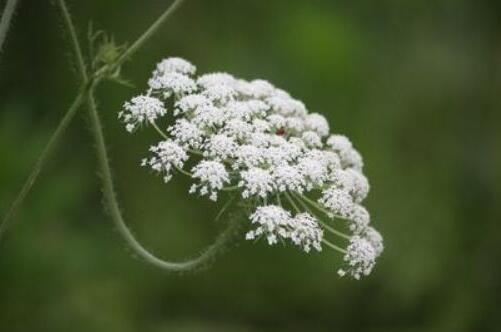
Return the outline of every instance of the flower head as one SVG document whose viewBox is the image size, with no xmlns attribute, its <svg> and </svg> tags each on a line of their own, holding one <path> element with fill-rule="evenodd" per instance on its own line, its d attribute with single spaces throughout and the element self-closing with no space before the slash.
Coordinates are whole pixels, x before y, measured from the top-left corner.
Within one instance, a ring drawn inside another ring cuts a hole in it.
<svg viewBox="0 0 501 332">
<path fill-rule="evenodd" d="M 370 213 L 361 205 L 369 192 L 369 183 L 363 172 L 363 162 L 360 154 L 346 136 L 331 133 L 326 117 L 317 113 L 309 113 L 304 103 L 265 80 L 242 80 L 227 73 L 217 72 L 197 76 L 194 64 L 180 58 L 167 58 L 158 63 L 148 83 L 147 92 L 126 103 L 118 117 L 125 123 L 127 131 L 133 131 L 146 123 L 152 123 L 162 137 L 161 141 L 150 148 L 151 156 L 142 163 L 163 174 L 166 182 L 177 172 L 189 176 L 193 182 L 189 191 L 216 201 L 220 191 L 239 191 L 239 198 L 256 210 L 248 217 L 254 228 L 246 233 L 246 239 L 266 238 L 270 245 L 280 241 L 299 247 L 306 252 L 321 250 L 323 242 L 333 249 L 344 253 L 346 264 L 339 272 L 358 278 L 369 273 L 383 248 L 382 236 L 370 225 Z M 333 245 L 327 237 L 350 241 L 345 254 L 344 245 Z M 183 169 L 191 157 L 195 158 L 191 173 Z M 340 223 L 330 219 L 341 219 L 347 234 L 335 229 Z M 173 117 L 165 117 L 167 106 L 173 107 Z M 173 123 L 159 123 L 169 120 Z"/>
</svg>

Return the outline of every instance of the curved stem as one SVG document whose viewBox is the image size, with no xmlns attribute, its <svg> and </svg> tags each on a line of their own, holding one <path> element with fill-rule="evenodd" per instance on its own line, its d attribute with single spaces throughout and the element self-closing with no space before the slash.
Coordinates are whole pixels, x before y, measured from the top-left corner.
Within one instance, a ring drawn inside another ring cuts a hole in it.
<svg viewBox="0 0 501 332">
<path fill-rule="evenodd" d="M 72 45 L 74 50 L 75 56 L 77 62 L 77 66 L 83 81 L 86 82 L 88 79 L 85 62 L 84 60 L 82 51 L 78 39 L 73 22 L 72 21 L 71 16 L 64 0 L 58 0 L 59 7 L 61 8 L 63 18 L 71 40 Z"/>
<path fill-rule="evenodd" d="M 2 13 L 2 15 L 0 21 L 0 52 L 2 52 L 2 47 L 7 35 L 10 25 L 12 17 L 15 11 L 15 10 L 18 0 L 7 0 L 6 4 Z"/>
<path fill-rule="evenodd" d="M 159 268 L 169 271 L 186 271 L 191 270 L 207 262 L 218 253 L 231 238 L 233 231 L 232 227 L 221 233 L 213 245 L 209 246 L 202 254 L 193 259 L 181 262 L 171 262 L 163 260 L 157 257 L 144 248 L 135 238 L 125 223 L 121 214 L 115 194 L 114 189 L 111 170 L 108 159 L 104 136 L 94 96 L 94 92 L 99 82 L 99 73 L 95 74 L 96 79 L 92 81 L 86 95 L 91 123 L 91 127 L 97 150 L 98 163 L 101 173 L 105 203 L 116 226 L 122 236 L 133 251 L 146 262 Z M 142 46 L 158 29 L 166 20 L 179 6 L 185 0 L 176 0 L 154 23 L 136 42 L 132 44 L 112 66 L 116 68 Z M 88 80 L 81 50 L 70 15 L 65 4 L 64 0 L 58 0 L 60 5 L 72 40 L 77 60 L 82 77 L 85 82 Z"/>
<path fill-rule="evenodd" d="M 142 259 L 146 262 L 158 268 L 168 271 L 177 272 L 188 271 L 206 263 L 218 253 L 231 238 L 233 230 L 231 226 L 225 231 L 221 233 L 213 245 L 209 246 L 202 254 L 193 259 L 181 262 L 172 262 L 163 260 L 157 257 L 144 248 L 137 240 L 124 222 L 117 200 L 114 190 L 111 169 L 109 163 L 102 126 L 97 109 L 94 93 L 95 85 L 93 85 L 87 94 L 87 99 L 91 124 L 91 130 L 96 144 L 98 161 L 103 188 L 103 193 L 106 206 L 116 227 L 131 249 Z"/>
<path fill-rule="evenodd" d="M 10 222 L 15 215 L 18 209 L 35 182 L 39 174 L 58 142 L 70 123 L 78 109 L 84 101 L 84 96 L 86 91 L 86 87 L 82 87 L 76 98 L 64 116 L 48 142 L 34 166 L 31 172 L 21 190 L 12 204 L 8 212 L 0 225 L 0 239 L 6 230 Z"/>
</svg>

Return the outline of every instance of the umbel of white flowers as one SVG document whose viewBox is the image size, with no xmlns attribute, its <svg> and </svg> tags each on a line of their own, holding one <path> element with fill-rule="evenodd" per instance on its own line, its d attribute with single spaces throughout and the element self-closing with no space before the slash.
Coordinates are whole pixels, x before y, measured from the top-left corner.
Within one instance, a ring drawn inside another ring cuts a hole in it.
<svg viewBox="0 0 501 332">
<path fill-rule="evenodd" d="M 357 279 L 370 273 L 383 249 L 382 236 L 370 225 L 370 214 L 361 204 L 369 192 L 369 184 L 362 172 L 363 164 L 362 157 L 347 137 L 330 133 L 329 125 L 323 115 L 308 112 L 304 104 L 265 80 L 246 81 L 225 73 L 210 73 L 196 77 L 194 65 L 181 58 L 168 58 L 158 63 L 149 80 L 147 91 L 125 103 L 118 117 L 125 125 L 126 130 L 132 133 L 142 126 L 151 125 L 161 135 L 161 141 L 150 147 L 150 156 L 142 160 L 142 164 L 163 175 L 164 182 L 168 182 L 176 172 L 188 175 L 194 182 L 188 192 L 217 201 L 219 191 L 238 191 L 242 198 L 255 204 L 255 211 L 249 216 L 251 229 L 246 234 L 246 240 L 265 238 L 270 245 L 289 242 L 309 252 L 313 249 L 321 252 L 323 245 L 343 253 L 345 264 L 338 271 L 340 276 L 349 275 Z M 189 171 L 182 168 L 191 157 L 196 165 Z M 346 241 L 344 245 L 331 243 L 326 234 L 340 241 Z M 173 110 L 168 110 L 167 105 L 173 105 Z M 170 123 L 165 123 L 167 118 L 172 119 Z"/>
</svg>

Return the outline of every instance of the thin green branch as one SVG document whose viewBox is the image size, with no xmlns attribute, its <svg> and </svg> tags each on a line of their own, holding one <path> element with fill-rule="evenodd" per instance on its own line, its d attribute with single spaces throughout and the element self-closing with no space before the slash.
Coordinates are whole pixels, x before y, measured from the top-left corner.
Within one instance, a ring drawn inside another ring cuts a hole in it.
<svg viewBox="0 0 501 332">
<path fill-rule="evenodd" d="M 95 77 L 101 77 L 105 72 L 112 73 L 114 72 L 127 60 L 145 44 L 159 29 L 181 5 L 185 0 L 175 0 L 165 11 L 162 15 L 158 17 L 148 29 L 133 43 L 127 48 L 115 62 L 109 65 L 103 67 L 94 74 Z"/>
<path fill-rule="evenodd" d="M 87 83 L 88 77 L 86 67 L 83 55 L 73 22 L 72 21 L 71 16 L 64 0 L 58 0 L 58 4 L 62 12 L 62 15 L 67 29 L 70 37 L 72 46 L 74 50 L 77 66 L 83 81 Z"/>
<path fill-rule="evenodd" d="M 15 11 L 18 1 L 19 0 L 7 0 L 6 4 L 2 13 L 2 15 L 0 19 L 0 53 L 2 52 L 3 48 L 3 44 L 6 38 L 9 28 L 11 24 L 11 20 Z"/>
<path fill-rule="evenodd" d="M 218 213 L 215 218 L 215 221 L 219 221 L 219 220 L 222 216 L 224 213 L 229 207 L 233 202 L 237 196 L 238 195 L 232 195 L 223 206 Z"/>
<path fill-rule="evenodd" d="M 234 186 L 225 187 L 221 188 L 221 191 L 234 191 L 239 189 L 240 187 L 238 185 L 234 185 Z"/>
<path fill-rule="evenodd" d="M 282 204 L 279 192 L 276 196 L 277 203 L 281 208 L 282 206 Z"/>
<path fill-rule="evenodd" d="M 330 211 L 329 211 L 316 202 L 304 195 L 297 195 L 297 197 L 303 200 L 308 203 L 313 207 L 314 207 L 332 219 L 335 218 L 340 219 L 347 220 L 346 218 L 335 214 Z"/>
<path fill-rule="evenodd" d="M 187 150 L 194 155 L 203 156 L 203 153 L 200 151 L 192 149 Z"/>
<path fill-rule="evenodd" d="M 154 121 L 150 121 L 150 123 L 153 127 L 159 134 L 161 136 L 165 139 L 168 140 L 169 138 L 158 126 Z"/>
<path fill-rule="evenodd" d="M 327 240 L 326 239 L 322 239 L 322 242 L 332 249 L 333 249 L 344 254 L 348 253 L 347 252 L 346 250 L 334 244 L 333 244 Z"/>
<path fill-rule="evenodd" d="M 193 177 L 193 174 L 192 173 L 185 170 L 175 165 L 173 166 L 181 173 L 191 178 Z"/>
<path fill-rule="evenodd" d="M 294 209 L 297 213 L 301 213 L 302 212 L 292 199 L 290 195 L 286 190 L 285 193 L 284 191 L 285 196 Z"/>
<path fill-rule="evenodd" d="M 157 31 L 168 19 L 180 6 L 185 0 L 175 0 L 166 10 L 133 44 L 124 51 L 124 52 L 115 63 L 115 66 L 119 66 L 125 61 L 129 58 L 146 42 L 154 35 Z"/>
<path fill-rule="evenodd" d="M 26 181 L 21 190 L 12 204 L 8 212 L 0 225 L 0 239 L 12 220 L 27 195 L 34 184 L 37 178 L 61 137 L 68 127 L 77 111 L 84 101 L 84 96 L 86 92 L 86 88 L 82 87 L 76 98 L 64 116 L 56 129 L 39 157 Z"/>
</svg>

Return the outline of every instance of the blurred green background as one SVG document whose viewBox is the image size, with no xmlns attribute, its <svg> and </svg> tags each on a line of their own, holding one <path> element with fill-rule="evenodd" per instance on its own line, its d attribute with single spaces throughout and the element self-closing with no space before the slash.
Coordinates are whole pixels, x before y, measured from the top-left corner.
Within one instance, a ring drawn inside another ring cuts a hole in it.
<svg viewBox="0 0 501 332">
<path fill-rule="evenodd" d="M 501 331 L 501 208 L 501 1 L 406 1 L 190 0 L 124 68 L 124 76 L 136 84 L 134 89 L 107 83 L 99 91 L 99 106 L 105 126 L 119 197 L 128 223 L 145 245 L 161 256 L 174 259 L 192 255 L 212 241 L 219 227 L 212 221 L 216 211 L 215 205 L 186 194 L 187 182 L 174 181 L 168 186 L 137 165 L 155 135 L 147 131 L 128 136 L 115 118 L 123 102 L 143 89 L 154 64 L 166 56 L 183 56 L 197 65 L 199 72 L 224 70 L 243 78 L 265 78 L 305 102 L 309 110 L 326 114 L 333 132 L 347 134 L 363 154 L 372 190 L 366 202 L 375 224 L 385 238 L 386 250 L 371 276 L 359 282 L 340 278 L 335 273 L 341 257 L 334 252 L 306 255 L 293 248 L 243 242 L 218 259 L 208 270 L 181 276 L 165 274 L 133 258 L 102 209 L 94 152 L 85 112 L 79 113 L 0 246 L 0 331 L 148 331 Z M 0 210 L 3 216 L 75 93 L 77 77 L 58 11 L 46 1 L 22 1 L 0 59 Z M 133 41 L 167 5 L 169 1 L 86 0 L 69 2 L 82 39 L 89 23 L 114 35 L 118 42 Z"/>
</svg>

